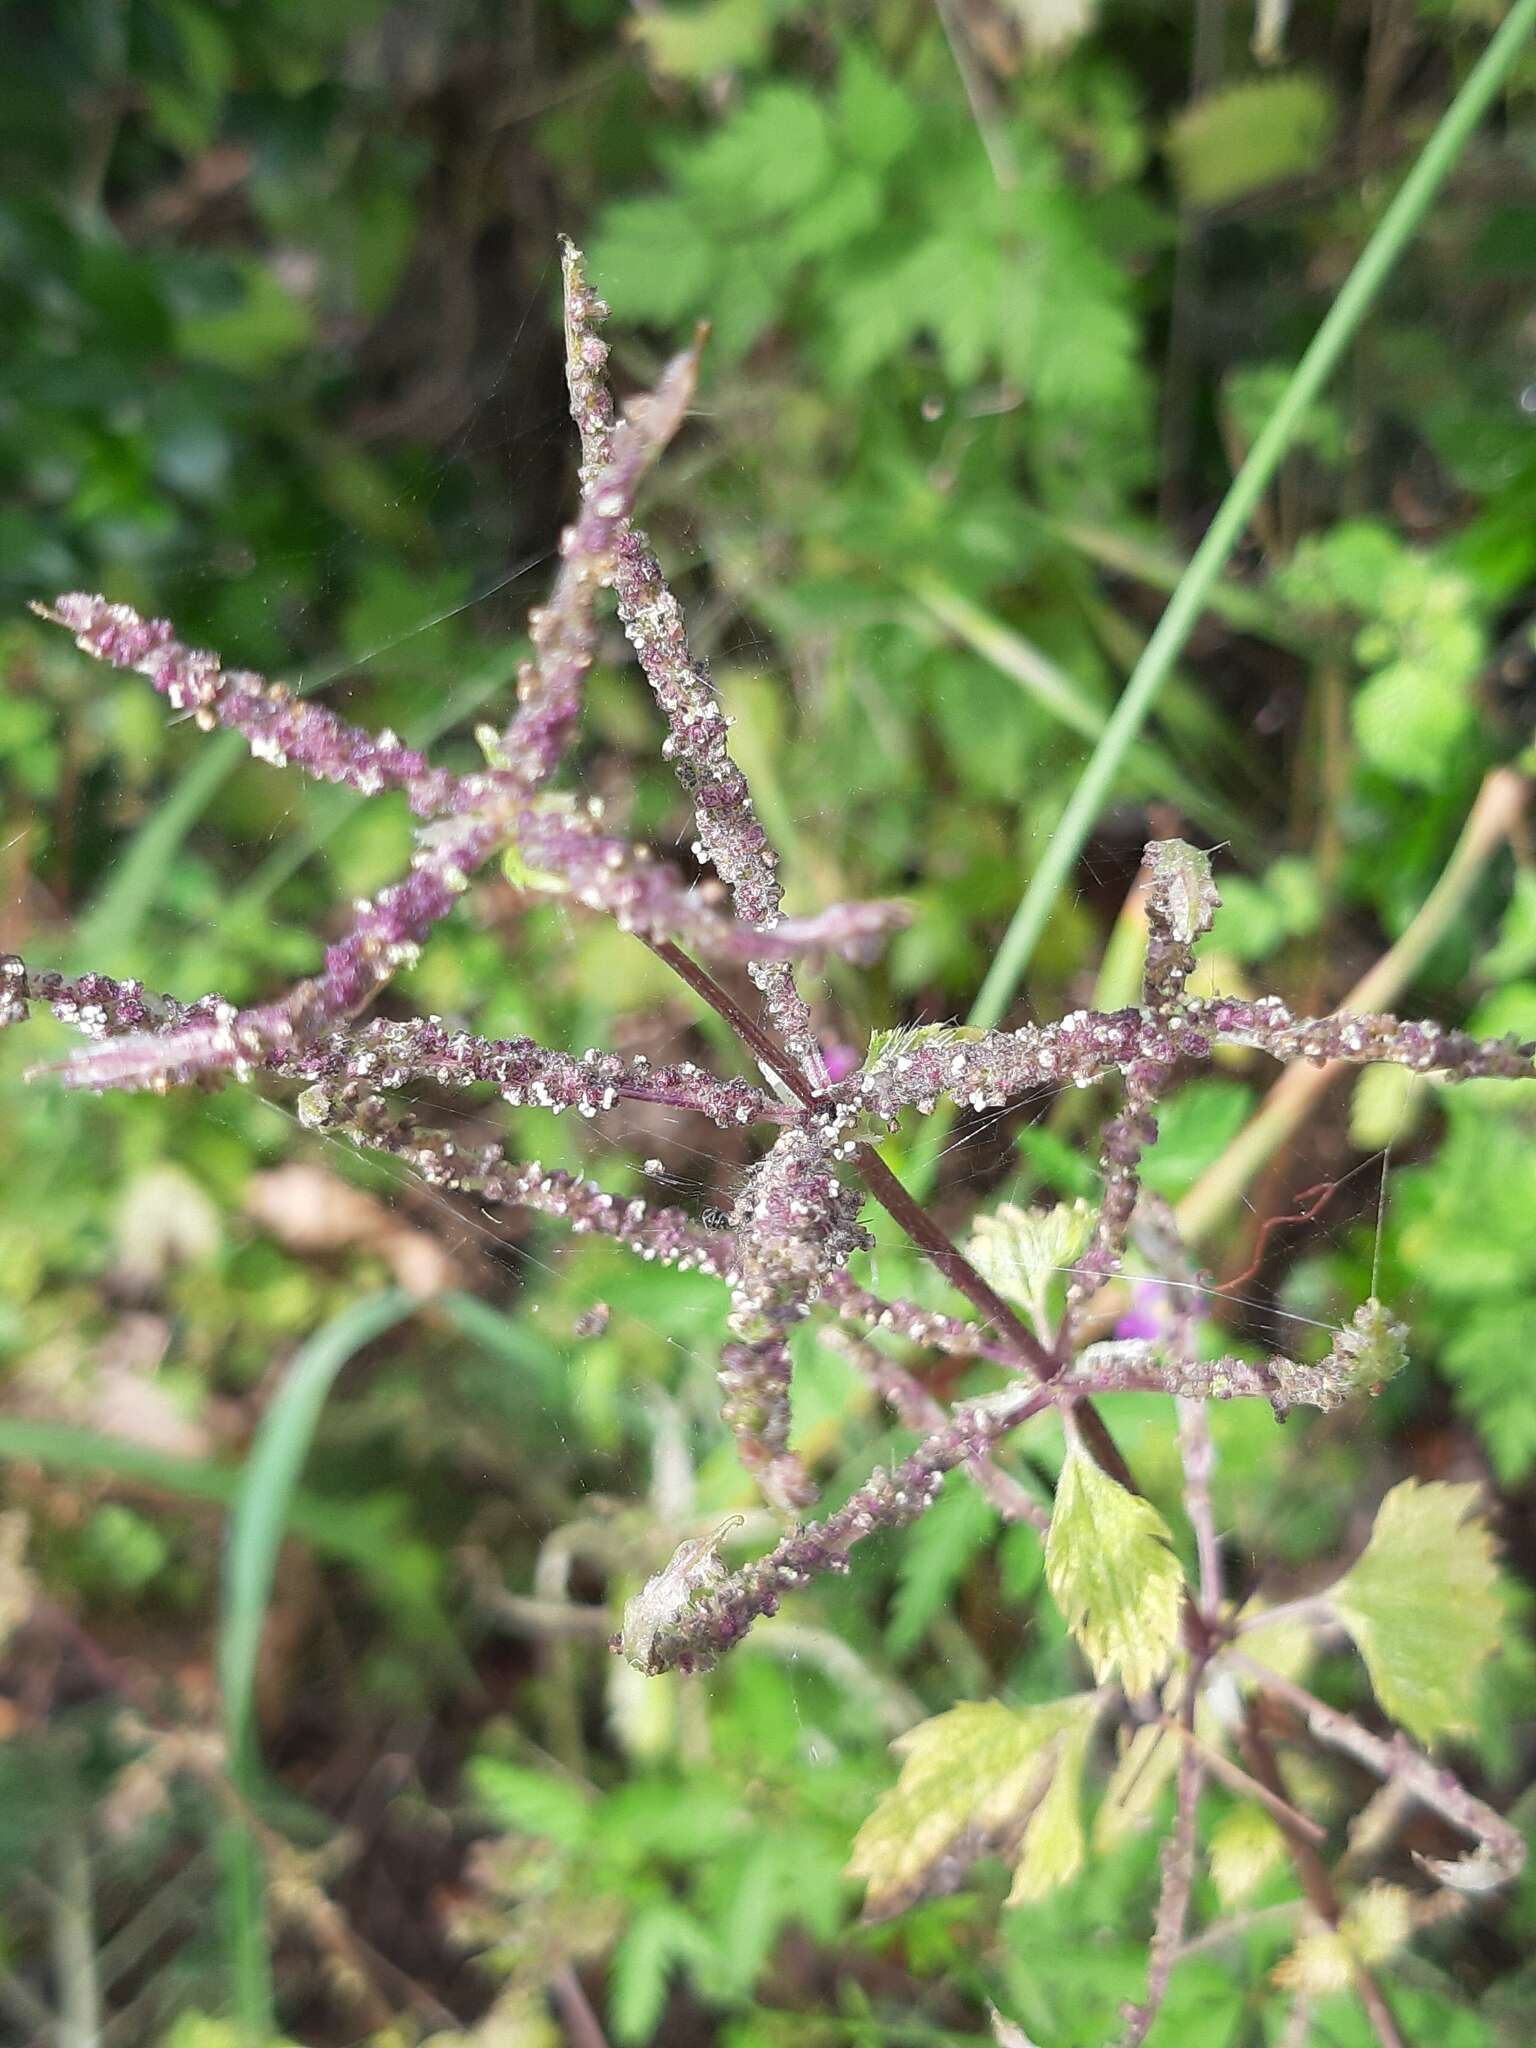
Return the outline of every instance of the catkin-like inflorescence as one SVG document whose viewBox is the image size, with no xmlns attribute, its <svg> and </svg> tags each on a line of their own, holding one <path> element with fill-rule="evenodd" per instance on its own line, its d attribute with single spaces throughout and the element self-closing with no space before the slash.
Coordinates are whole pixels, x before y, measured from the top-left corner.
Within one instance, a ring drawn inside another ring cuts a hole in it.
<svg viewBox="0 0 1536 2048">
<path fill-rule="evenodd" d="M 307 1127 L 350 1139 L 356 1146 L 403 1160 L 429 1185 L 442 1191 L 472 1194 L 486 1204 L 523 1208 L 564 1220 L 574 1235 L 598 1235 L 612 1240 L 644 1260 L 733 1282 L 737 1266 L 729 1237 L 703 1229 L 677 1207 L 656 1208 L 642 1199 L 615 1194 L 590 1181 L 541 1164 L 512 1161 L 498 1144 L 464 1146 L 445 1131 L 419 1128 L 413 1117 L 393 1117 L 386 1102 L 355 1084 L 335 1089 L 319 1082 L 299 1099 L 299 1118 Z"/>
<path fill-rule="evenodd" d="M 771 932 L 783 913 L 776 855 L 757 816 L 746 781 L 728 752 L 729 723 L 706 666 L 690 652 L 683 615 L 644 533 L 627 523 L 617 540 L 614 583 L 620 618 L 669 727 L 663 751 L 694 803 L 698 858 L 709 861 L 731 889 L 739 917 L 752 928 Z M 609 458 L 611 411 L 601 392 L 605 350 L 596 329 L 606 309 L 587 286 L 580 255 L 567 243 L 564 254 L 567 360 L 572 412 L 582 436 L 585 472 L 594 472 Z M 749 972 L 763 994 L 771 1022 L 816 1088 L 826 1087 L 827 1076 L 809 1012 L 786 963 L 764 956 L 750 963 Z"/>
<path fill-rule="evenodd" d="M 697 346 L 669 363 L 654 392 L 631 401 L 622 425 L 608 437 L 606 462 L 584 493 L 577 518 L 560 537 L 561 566 L 550 600 L 530 613 L 529 628 L 535 656 L 521 668 L 517 685 L 521 706 L 502 740 L 508 766 L 530 790 L 551 776 L 574 733 L 596 644 L 595 598 L 599 589 L 613 582 L 616 542 L 627 525 L 643 475 L 678 430 L 694 388 L 698 358 Z"/>
<path fill-rule="evenodd" d="M 986 1033 L 972 1040 L 944 1036 L 908 1047 L 840 1084 L 838 1095 L 889 1121 L 910 1105 L 927 1114 L 942 1098 L 976 1110 L 1004 1107 L 1065 1084 L 1084 1087 L 1144 1060 L 1164 1069 L 1179 1059 L 1205 1060 L 1218 1045 L 1252 1048 L 1284 1061 L 1300 1058 L 1320 1063 L 1335 1059 L 1355 1064 L 1390 1062 L 1457 1080 L 1534 1077 L 1533 1047 L 1510 1036 L 1481 1040 L 1430 1021 L 1404 1022 L 1390 1016 L 1341 1012 L 1319 1018 L 1297 1018 L 1277 997 L 1252 1001 L 1222 997 L 1186 999 L 1165 1014 L 1144 1008 L 1073 1012 L 1055 1024 Z"/>
<path fill-rule="evenodd" d="M 646 1101 L 700 1114 L 723 1128 L 787 1121 L 794 1112 L 750 1084 L 736 1079 L 722 1081 L 690 1062 L 656 1064 L 641 1056 L 629 1060 L 591 1048 L 579 1058 L 544 1048 L 529 1038 L 488 1040 L 448 1028 L 433 1018 L 400 1022 L 376 1020 L 363 1027 L 330 1035 L 300 1052 L 268 1059 L 269 1068 L 287 1078 L 334 1084 L 356 1081 L 384 1091 L 420 1083 L 453 1088 L 489 1084 L 510 1104 L 548 1109 L 555 1116 L 570 1108 L 587 1119 L 615 1108 L 621 1101 Z"/>
<path fill-rule="evenodd" d="M 142 618 L 129 607 L 98 596 L 70 592 L 37 610 L 72 633 L 81 649 L 110 666 L 143 674 L 176 711 L 189 714 L 204 732 L 220 727 L 238 732 L 256 758 L 275 766 L 291 765 L 321 781 L 342 785 L 365 797 L 389 789 L 403 791 L 413 811 L 426 818 L 453 807 L 459 777 L 432 765 L 388 731 L 375 735 L 341 720 L 328 710 L 250 672 L 225 670 L 216 654 L 182 645 L 168 620 Z"/>
<path fill-rule="evenodd" d="M 502 836 L 499 825 L 472 817 L 443 822 L 432 844 L 419 846 L 410 875 L 357 906 L 351 931 L 326 949 L 322 973 L 297 985 L 286 997 L 245 1011 L 221 1002 L 208 1022 L 185 1022 L 167 1030 L 111 1039 L 70 1060 L 61 1073 L 66 1085 L 97 1090 L 163 1089 L 205 1073 L 230 1072 L 246 1080 L 271 1052 L 287 1053 L 361 1010 L 402 966 L 413 964 L 432 928 L 446 916 L 468 884 L 468 874 L 488 856 Z"/>
</svg>

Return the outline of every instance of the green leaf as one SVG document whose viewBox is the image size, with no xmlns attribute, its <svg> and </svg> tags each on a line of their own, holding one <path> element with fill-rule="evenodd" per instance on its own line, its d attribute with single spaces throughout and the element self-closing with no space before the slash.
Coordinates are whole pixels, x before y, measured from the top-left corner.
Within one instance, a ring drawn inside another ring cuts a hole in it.
<svg viewBox="0 0 1536 2048">
<path fill-rule="evenodd" d="M 904 1541 L 897 1568 L 897 1585 L 886 1635 L 887 1647 L 892 1657 L 906 1656 L 917 1646 L 930 1621 L 946 1605 L 975 1558 L 992 1545 L 1000 1525 L 1000 1518 L 966 1474 L 952 1471 L 932 1508 L 921 1518 Z"/>
<path fill-rule="evenodd" d="M 1473 715 L 1462 679 L 1441 669 L 1404 660 L 1382 668 L 1357 691 L 1350 708 L 1353 731 L 1365 762 L 1393 780 L 1428 789 L 1439 787 L 1445 774 L 1445 756 L 1470 730 Z"/>
<path fill-rule="evenodd" d="M 1455 1333 L 1445 1344 L 1441 1360 L 1453 1383 L 1458 1406 L 1476 1421 L 1497 1479 L 1505 1486 L 1519 1485 L 1536 1464 L 1536 1405 L 1530 1394 L 1530 1366 L 1536 1355 L 1536 1302 L 1522 1297 L 1475 1307 L 1458 1316 Z"/>
<path fill-rule="evenodd" d="M 1081 1785 L 1084 1761 L 1095 1717 L 1086 1711 L 1060 1736 L 1051 1780 L 1026 1828 L 1007 1903 L 1013 1905 L 1036 1902 L 1069 1882 L 1079 1874 L 1085 1860 L 1086 1842 L 1081 1816 Z"/>
<path fill-rule="evenodd" d="M 883 171 L 903 153 L 917 136 L 921 123 L 917 106 L 883 67 L 877 64 L 860 42 L 854 41 L 844 52 L 836 90 L 835 107 L 842 147 L 859 160 Z"/>
<path fill-rule="evenodd" d="M 1478 1487 L 1407 1480 L 1391 1490 L 1381 1504 L 1367 1549 L 1327 1596 L 1356 1641 L 1383 1709 L 1426 1744 L 1442 1734 L 1473 1729 L 1479 1667 L 1498 1647 L 1503 1616 L 1492 1539 L 1485 1521 L 1472 1517 Z"/>
<path fill-rule="evenodd" d="M 1029 1210 L 1003 1203 L 992 1215 L 977 1218 L 966 1251 L 967 1257 L 998 1292 L 1027 1311 L 1041 1340 L 1048 1343 L 1054 1323 L 1051 1291 L 1084 1251 L 1093 1233 L 1094 1211 L 1082 1200 L 1045 1209 Z"/>
<path fill-rule="evenodd" d="M 591 1802 L 576 1785 L 549 1772 L 522 1767 L 500 1758 L 481 1756 L 470 1761 L 465 1775 L 476 1799 L 503 1827 L 547 1839 L 563 1847 L 574 1848 L 588 1840 L 593 1832 L 594 1811 Z"/>
<path fill-rule="evenodd" d="M 694 83 L 760 65 L 767 54 L 783 0 L 707 0 L 704 5 L 658 7 L 637 14 L 628 22 L 628 33 L 641 45 L 649 69 L 664 76 Z"/>
<path fill-rule="evenodd" d="M 1171 126 L 1167 147 L 1184 201 L 1195 206 L 1221 205 L 1262 187 L 1313 170 L 1324 158 L 1334 125 L 1334 105 L 1327 86 L 1306 76 L 1294 76 L 1246 81 L 1206 94 L 1182 111 Z"/>
<path fill-rule="evenodd" d="M 1062 1468 L 1046 1548 L 1046 1579 L 1059 1610 L 1101 1684 L 1117 1673 L 1127 1694 L 1135 1698 L 1150 1689 L 1165 1672 L 1178 1639 L 1183 1588 L 1183 1571 L 1171 1548 L 1168 1529 L 1155 1508 L 1111 1479 L 1074 1443 Z"/>
<path fill-rule="evenodd" d="M 1259 1888 L 1267 1876 L 1285 1862 L 1287 1852 L 1284 1836 L 1274 1820 L 1257 1802 L 1243 1801 L 1222 1818 L 1210 1835 L 1208 1857 L 1211 1876 L 1222 1905 L 1230 1909 L 1240 1904 Z"/>
<path fill-rule="evenodd" d="M 269 266 L 254 258 L 245 258 L 236 265 L 237 301 L 226 306 L 182 314 L 176 323 L 179 351 L 188 359 L 254 377 L 272 369 L 310 343 L 312 322 L 309 311 L 281 285 Z"/>
<path fill-rule="evenodd" d="M 918 1725 L 891 1745 L 904 1762 L 896 1787 L 883 1796 L 856 1836 L 846 1873 L 867 1880 L 866 1919 L 879 1920 L 900 1912 L 926 1897 L 952 1890 L 959 1867 L 1011 1847 L 1021 1826 L 1046 1793 L 1057 1758 L 1059 1741 L 1077 1722 L 1091 1717 L 1092 1701 L 1080 1696 L 1046 1705 L 1011 1709 L 998 1702 L 965 1703 Z M 1051 1850 L 1059 1850 L 1059 1830 L 1050 1830 Z"/>
<path fill-rule="evenodd" d="M 621 320 L 646 320 L 668 326 L 698 311 L 708 298 L 718 265 L 707 231 L 683 199 L 657 196 L 622 201 L 605 208 L 589 251 L 592 280 Z"/>
<path fill-rule="evenodd" d="M 627 2045 L 650 2041 L 663 2015 L 670 1976 L 679 1964 L 707 1971 L 715 1960 L 715 1948 L 706 1932 L 684 1907 L 672 1900 L 659 1900 L 642 1907 L 633 1917 L 613 1954 L 610 1976 L 608 2015 L 614 2039 Z"/>
<path fill-rule="evenodd" d="M 756 89 L 702 145 L 676 156 L 673 168 L 680 184 L 693 193 L 713 218 L 745 224 L 764 223 L 793 213 L 828 180 L 834 168 L 826 115 L 813 94 L 797 86 L 776 83 Z"/>
<path fill-rule="evenodd" d="M 1147 1188 L 1172 1200 L 1187 1192 L 1203 1171 L 1217 1159 L 1246 1123 L 1255 1095 L 1247 1085 L 1214 1078 L 1200 1078 L 1189 1083 L 1158 1109 L 1158 1141 L 1143 1160 L 1142 1177 Z"/>
</svg>

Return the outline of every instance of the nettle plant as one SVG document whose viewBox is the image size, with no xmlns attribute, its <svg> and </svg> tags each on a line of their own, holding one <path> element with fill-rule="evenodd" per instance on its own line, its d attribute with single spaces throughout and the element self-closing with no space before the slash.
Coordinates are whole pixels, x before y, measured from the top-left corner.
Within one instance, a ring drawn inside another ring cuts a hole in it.
<svg viewBox="0 0 1536 2048">
<path fill-rule="evenodd" d="M 357 909 L 318 975 L 261 1007 L 148 995 L 139 984 L 3 962 L 0 1021 L 16 1024 L 39 1002 L 93 1042 L 57 1070 L 65 1085 L 104 1092 L 217 1082 L 297 1082 L 303 1123 L 404 1161 L 432 1187 L 544 1212 L 652 1261 L 717 1277 L 727 1297 L 720 1365 L 724 1421 L 784 1533 L 765 1556 L 730 1570 L 719 1534 L 688 1541 L 629 1603 L 613 1646 L 645 1674 L 702 1671 L 818 1574 L 846 1573 L 861 1541 L 916 1521 L 961 1467 L 1003 1517 L 1039 1531 L 1046 1581 L 1094 1683 L 1044 1705 L 960 1704 L 900 1738 L 900 1777 L 858 1833 L 851 1862 L 877 1918 L 956 1887 L 983 1856 L 1011 1862 L 1015 1903 L 1071 1881 L 1091 1851 L 1151 1822 L 1175 1781 L 1144 1999 L 1124 2014 L 1128 2043 L 1147 2034 L 1185 1939 L 1206 1781 L 1238 1796 L 1205 1848 L 1221 1899 L 1236 1902 L 1288 1855 L 1304 1898 L 1301 1934 L 1281 1973 L 1304 2000 L 1354 1986 L 1383 2041 L 1397 2034 L 1373 1971 L 1415 1933 L 1518 1874 L 1525 1850 L 1518 1832 L 1417 1747 L 1470 1727 L 1480 1667 L 1497 1647 L 1502 1614 L 1492 1542 L 1469 1486 L 1404 1482 L 1386 1495 L 1364 1553 L 1332 1587 L 1285 1609 L 1247 1608 L 1228 1597 L 1211 1497 L 1210 1401 L 1330 1408 L 1372 1395 L 1405 1361 L 1401 1325 L 1369 1299 L 1316 1363 L 1197 1356 L 1197 1275 L 1168 1208 L 1139 1186 L 1161 1099 L 1185 1066 L 1236 1046 L 1284 1060 L 1386 1062 L 1453 1080 L 1532 1077 L 1532 1047 L 1374 1014 L 1298 1019 L 1278 1000 L 1191 996 L 1185 984 L 1218 900 L 1207 856 L 1179 840 L 1153 843 L 1145 856 L 1146 961 L 1140 1006 L 1008 1031 L 922 1027 L 877 1034 L 862 1065 L 833 1079 L 793 962 L 823 952 L 864 959 L 903 918 L 891 902 L 785 917 L 775 858 L 728 747 L 728 720 L 633 511 L 642 477 L 683 421 L 695 380 L 697 344 L 617 417 L 606 387 L 601 305 L 569 245 L 564 260 L 568 382 L 582 449 L 582 494 L 505 731 L 481 734 L 486 767 L 460 775 L 176 640 L 171 627 L 95 596 L 64 595 L 44 610 L 97 659 L 140 674 L 201 728 L 237 730 L 257 757 L 363 793 L 402 791 L 419 822 L 409 873 Z M 524 1040 L 489 1041 L 427 1021 L 356 1021 L 494 857 L 519 885 L 611 917 L 659 956 L 734 1030 L 762 1084 L 590 1050 L 577 1057 Z M 727 1217 L 701 1220 L 422 1126 L 390 1098 L 413 1084 L 492 1088 L 509 1103 L 598 1117 L 628 1099 L 765 1134 Z M 900 1183 L 875 1148 L 905 1110 L 1003 1110 L 1050 1087 L 1085 1087 L 1112 1076 L 1123 1098 L 1101 1133 L 1099 1206 L 996 1210 L 960 1248 Z M 600 807 L 550 787 L 576 731 L 606 587 L 669 728 L 662 749 L 693 801 L 705 888 L 603 829 Z M 819 1520 L 813 1479 L 790 1446 L 791 1335 L 810 1315 L 920 1442 Z M 1173 1396 L 1194 1570 L 1119 1452 L 1093 1400 L 1119 1392 Z M 1292 1801 L 1274 1744 L 1284 1738 L 1336 1751 L 1382 1783 L 1340 1865 L 1324 1860 L 1324 1828 Z M 879 1296 L 855 1278 L 864 1197 L 873 1197 L 974 1312 L 970 1318 Z M 1330 1707 L 1300 1684 L 1313 1644 L 1342 1630 L 1354 1641 L 1392 1734 Z M 1426 1809 L 1446 1838 L 1415 1886 L 1359 1882 L 1360 1847 L 1412 1805 Z M 1048 1411 L 1060 1419 L 1066 1452 L 1049 1506 L 1005 1462 L 1012 1434 Z M 1104 1289 L 1134 1261 L 1153 1309 L 1142 1334 L 1106 1336 Z M 945 1409 L 923 1377 L 930 1356 L 996 1374 L 995 1390 Z M 698 961 L 740 963 L 763 999 L 755 1018 Z M 1081 1816 L 1089 1762 L 1116 1754 L 1089 1839 Z"/>
</svg>

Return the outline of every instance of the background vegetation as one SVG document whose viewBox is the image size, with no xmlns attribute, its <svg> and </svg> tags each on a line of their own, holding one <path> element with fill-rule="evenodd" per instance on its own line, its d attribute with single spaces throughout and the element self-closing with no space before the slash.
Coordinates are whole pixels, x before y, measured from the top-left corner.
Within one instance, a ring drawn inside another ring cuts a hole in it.
<svg viewBox="0 0 1536 2048">
<path fill-rule="evenodd" d="M 963 1015 L 1168 588 L 1381 209 L 1503 10 L 1471 0 L 1177 9 L 1005 0 L 444 1 L 430 9 L 203 0 L 12 2 L 0 86 L 0 805 L 0 941 L 36 959 L 250 998 L 309 968 L 333 906 L 390 875 L 408 844 L 405 814 L 275 778 L 26 617 L 29 598 L 98 587 L 366 719 L 458 746 L 507 689 L 575 478 L 559 365 L 557 230 L 583 236 L 632 382 L 697 318 L 713 322 L 699 420 L 654 481 L 648 514 L 716 669 L 796 906 L 902 892 L 915 920 L 870 976 L 836 975 L 836 1033 Z M 986 2039 L 993 2002 L 1049 2048 L 1101 2043 L 1138 1985 L 1156 1879 L 1152 1838 L 1130 1835 L 1044 1904 L 1000 1914 L 1001 1874 L 879 1929 L 859 1927 L 848 1845 L 892 1774 L 888 1738 L 955 1700 L 1066 1691 L 1075 1655 L 1040 1584 L 1039 1545 L 962 1488 L 701 1682 L 641 1681 L 604 1649 L 610 1609 L 693 1528 L 750 1504 L 715 1415 L 719 1291 L 448 1202 L 298 1132 L 289 1106 L 232 1091 L 96 1101 L 19 1083 L 41 1037 L 1 1043 L 0 2002 L 19 2038 L 221 2047 L 265 1904 L 281 2025 L 295 2041 L 581 2042 L 593 2010 L 613 2043 L 945 2043 Z M 1536 1037 L 1536 870 L 1518 813 L 1463 870 L 1453 916 L 1414 926 L 1492 769 L 1526 772 L 1536 583 L 1536 55 L 1473 144 L 1260 510 L 1045 934 L 1016 1018 L 1129 994 L 1123 903 L 1150 828 L 1225 846 L 1212 976 L 1327 1008 L 1403 938 L 1405 1008 Z M 1536 1455 L 1536 1088 L 1445 1091 L 1384 1071 L 1317 1099 L 1253 1176 L 1232 1165 L 1268 1074 L 1234 1064 L 1173 1100 L 1149 1180 L 1195 1202 L 1225 1342 L 1299 1346 L 1376 1287 L 1413 1330 L 1412 1368 L 1366 1416 L 1218 1415 L 1218 1502 L 1234 1576 L 1284 1598 L 1355 1555 L 1384 1488 L 1406 1475 L 1486 1482 L 1513 1579 L 1530 1583 Z M 389 1001 L 550 1044 L 702 1058 L 722 1048 L 647 955 L 610 928 L 487 886 Z M 1411 2040 L 1523 2043 L 1536 2025 L 1531 1881 L 1417 1952 L 1392 1989 Z M 963 1221 L 982 1195 L 1092 1194 L 1080 1097 L 960 1129 L 940 1168 L 941 1212 Z M 490 1106 L 514 1150 L 716 1206 L 747 1154 L 667 1114 L 631 1122 L 623 1146 Z M 689 837 L 646 692 L 613 636 L 579 769 L 658 845 Z M 1153 2039 L 1205 2048 L 1279 2039 L 1285 1923 L 1258 1918 L 1245 1942 L 1182 1970 Z M 895 1440 L 836 1358 L 804 1358 L 799 1437 L 836 1497 Z M 226 1517 L 258 1431 L 269 1478 L 302 1472 L 269 1608 L 220 1575 Z M 1532 1663 L 1514 1634 L 1463 1769 L 1506 1807 L 1530 1779 Z M 260 1777 L 221 1761 L 215 1679 L 252 1670 Z M 1113 1420 L 1139 1473 L 1172 1484 L 1167 1404 L 1126 1402 Z M 253 1906 L 227 1847 L 255 1787 L 268 1894 Z M 285 1402 L 296 1352 L 326 1399 L 314 1430 Z M 1344 1998 L 1318 2008 L 1317 2040 L 1370 2038 Z M 1263 1228 L 1339 1179 L 1321 1220 Z"/>
</svg>

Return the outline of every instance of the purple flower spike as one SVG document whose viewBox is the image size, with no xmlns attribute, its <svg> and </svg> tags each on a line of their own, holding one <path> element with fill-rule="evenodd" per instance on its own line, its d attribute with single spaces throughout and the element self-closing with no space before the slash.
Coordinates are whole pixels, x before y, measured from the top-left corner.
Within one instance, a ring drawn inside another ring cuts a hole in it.
<svg viewBox="0 0 1536 2048">
<path fill-rule="evenodd" d="M 343 785 L 364 796 L 400 789 L 416 813 L 427 818 L 451 807 L 459 779 L 447 771 L 432 768 L 419 752 L 404 745 L 388 730 L 375 736 L 249 672 L 225 670 L 216 654 L 183 646 L 167 620 L 144 620 L 127 605 L 110 604 L 103 597 L 74 593 L 57 597 L 51 606 L 34 606 L 38 614 L 69 629 L 81 649 L 109 665 L 145 675 L 175 710 L 190 714 L 203 732 L 222 727 L 240 733 L 256 758 L 278 767 L 290 764 L 321 781 Z"/>
<path fill-rule="evenodd" d="M 730 888 L 742 922 L 769 933 L 781 920 L 782 893 L 775 854 L 757 817 L 745 779 L 729 755 L 727 720 L 706 667 L 691 654 L 682 614 L 645 536 L 627 522 L 618 538 L 614 582 L 620 618 L 670 729 L 662 750 L 694 801 L 698 857 L 711 863 Z M 572 412 L 581 433 L 589 491 L 598 490 L 597 472 L 611 460 L 618 437 L 611 429 L 612 409 L 601 384 L 606 350 L 596 329 L 606 310 L 587 285 L 579 252 L 567 242 L 563 260 L 568 373 Z M 786 963 L 761 957 L 748 965 L 751 978 L 763 993 L 770 1021 L 818 1091 L 829 1084 L 808 1008 Z"/>
</svg>

